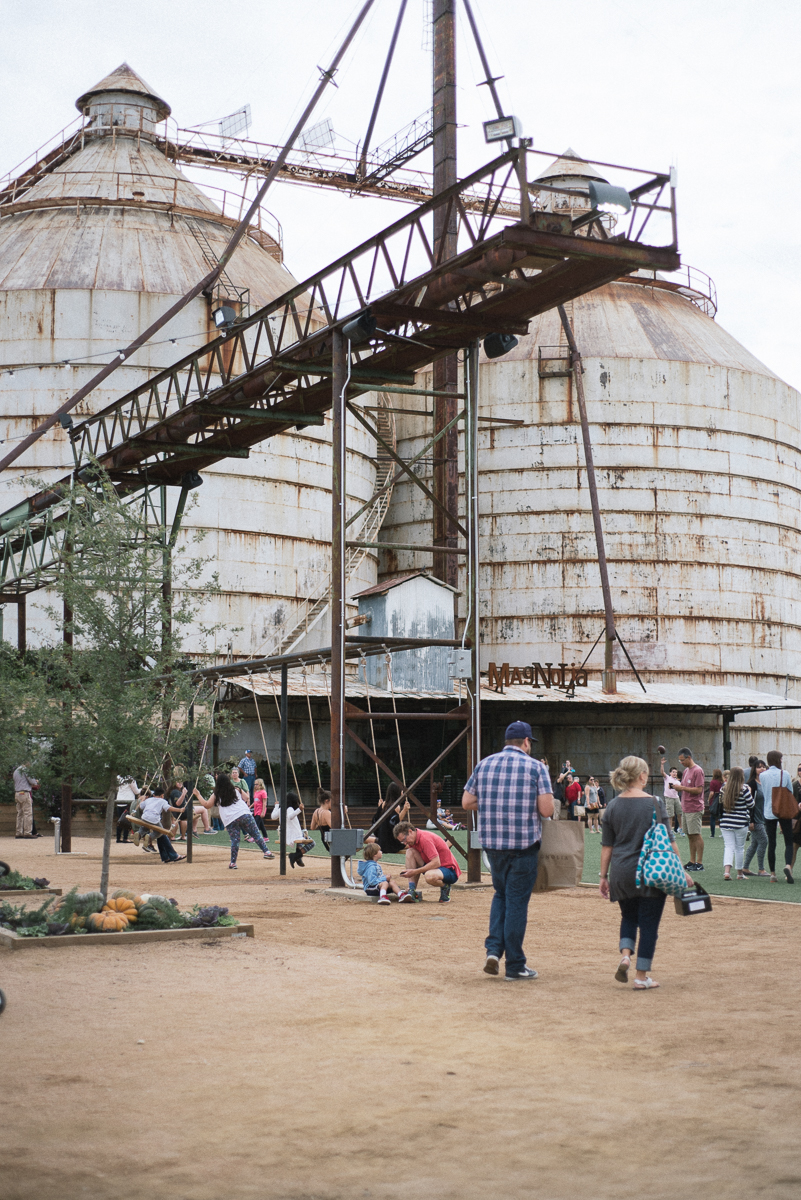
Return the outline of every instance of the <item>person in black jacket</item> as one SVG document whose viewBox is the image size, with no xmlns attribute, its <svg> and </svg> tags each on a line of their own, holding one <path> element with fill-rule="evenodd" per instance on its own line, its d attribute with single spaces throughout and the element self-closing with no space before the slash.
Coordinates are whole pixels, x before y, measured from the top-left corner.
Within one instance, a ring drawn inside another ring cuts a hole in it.
<svg viewBox="0 0 801 1200">
<path fill-rule="evenodd" d="M 401 821 L 407 821 L 410 808 L 410 803 L 407 797 L 402 805 L 394 809 L 389 817 L 381 823 L 375 831 L 374 837 L 384 853 L 398 854 L 399 850 L 398 844 L 394 837 L 395 826 Z M 373 818 L 373 825 L 396 802 L 401 794 L 401 787 L 394 782 L 389 785 L 384 799 L 380 800 Z"/>
</svg>

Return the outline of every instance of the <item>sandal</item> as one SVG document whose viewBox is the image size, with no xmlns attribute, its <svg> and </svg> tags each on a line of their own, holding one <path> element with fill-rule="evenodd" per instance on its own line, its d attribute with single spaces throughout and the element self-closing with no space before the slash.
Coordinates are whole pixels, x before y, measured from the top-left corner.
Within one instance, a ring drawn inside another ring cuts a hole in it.
<svg viewBox="0 0 801 1200">
<path fill-rule="evenodd" d="M 651 979 L 648 975 L 645 980 L 639 980 L 635 979 L 633 990 L 648 990 L 660 987 L 659 983 Z"/>
<path fill-rule="evenodd" d="M 624 983 L 628 983 L 628 973 L 630 968 L 631 962 L 630 956 L 625 955 L 621 957 L 619 965 L 615 974 L 615 979 L 620 982 Z"/>
<path fill-rule="evenodd" d="M 725 882 L 726 881 L 731 881 L 731 875 L 729 874 L 724 874 L 723 878 Z"/>
</svg>

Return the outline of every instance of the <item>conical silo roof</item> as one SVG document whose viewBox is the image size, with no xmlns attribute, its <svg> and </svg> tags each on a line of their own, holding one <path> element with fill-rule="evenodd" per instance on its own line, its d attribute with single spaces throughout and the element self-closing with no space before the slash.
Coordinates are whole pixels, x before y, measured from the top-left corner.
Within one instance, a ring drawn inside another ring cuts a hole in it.
<svg viewBox="0 0 801 1200">
<path fill-rule="evenodd" d="M 550 164 L 536 177 L 537 181 L 546 182 L 555 179 L 561 179 L 574 178 L 584 180 L 592 179 L 604 182 L 609 182 L 598 171 L 579 156 L 572 148 L 568 147 L 560 157 L 556 159 Z"/>
<path fill-rule="evenodd" d="M 126 93 L 146 97 L 154 102 L 159 120 L 164 120 L 171 112 L 171 107 L 124 61 L 122 64 L 98 83 L 80 96 L 76 101 L 76 106 L 81 113 L 86 114 L 91 101 L 99 95 L 109 92 Z"/>
</svg>

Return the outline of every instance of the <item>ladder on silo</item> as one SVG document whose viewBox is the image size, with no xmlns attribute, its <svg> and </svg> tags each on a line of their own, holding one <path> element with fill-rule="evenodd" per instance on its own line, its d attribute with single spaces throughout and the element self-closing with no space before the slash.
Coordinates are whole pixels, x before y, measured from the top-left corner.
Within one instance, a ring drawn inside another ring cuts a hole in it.
<svg viewBox="0 0 801 1200">
<path fill-rule="evenodd" d="M 196 241 L 207 264 L 212 269 L 217 267 L 219 260 L 200 222 L 190 215 L 182 213 L 182 217 Z M 249 288 L 237 288 L 225 270 L 220 275 L 216 286 L 219 294 L 223 294 L 230 299 L 240 301 L 244 310 L 248 306 Z"/>
<path fill-rule="evenodd" d="M 270 656 L 291 653 L 323 618 L 330 608 L 331 577 L 329 573 L 320 583 L 311 595 L 301 600 L 301 614 L 289 630 L 277 638 L 264 653 Z M 378 535 L 388 511 L 393 489 L 389 488 L 377 496 L 366 513 L 358 532 L 358 539 L 378 545 Z M 397 450 L 397 439 L 394 416 L 390 410 L 390 399 L 387 393 L 377 393 L 379 411 L 374 413 L 377 432 L 386 443 Z M 376 492 L 381 492 L 393 475 L 396 466 L 389 455 L 379 446 L 376 457 Z M 350 547 L 346 552 L 345 572 L 346 580 L 350 579 L 370 551 L 368 547 Z M 259 652 L 263 652 L 264 642 Z"/>
</svg>

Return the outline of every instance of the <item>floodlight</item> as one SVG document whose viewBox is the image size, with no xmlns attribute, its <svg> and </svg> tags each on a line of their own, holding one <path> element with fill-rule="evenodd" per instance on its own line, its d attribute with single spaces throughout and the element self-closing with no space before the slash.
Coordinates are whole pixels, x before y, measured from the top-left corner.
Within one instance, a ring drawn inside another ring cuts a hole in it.
<svg viewBox="0 0 801 1200">
<path fill-rule="evenodd" d="M 182 475 L 180 483 L 181 487 L 186 490 L 193 490 L 202 485 L 204 481 L 199 473 L 194 470 L 188 470 Z"/>
<path fill-rule="evenodd" d="M 231 327 L 235 321 L 237 315 L 235 311 L 231 306 L 226 305 L 223 305 L 212 311 L 212 318 L 216 327 L 221 330 L 225 330 Z"/>
<path fill-rule="evenodd" d="M 345 324 L 342 330 L 343 337 L 354 345 L 358 345 L 369 341 L 375 334 L 377 327 L 377 322 L 370 310 L 366 310 L 356 318 Z"/>
<path fill-rule="evenodd" d="M 631 197 L 624 188 L 597 181 L 589 180 L 589 197 L 592 208 L 600 212 L 621 215 L 630 211 L 632 207 Z"/>
<path fill-rule="evenodd" d="M 514 116 L 504 116 L 483 123 L 485 139 L 486 143 L 514 138 L 520 138 L 522 134 L 522 126 L 520 120 Z"/>
<path fill-rule="evenodd" d="M 68 414 L 63 414 L 59 416 L 59 423 L 64 430 L 70 430 L 73 425 L 73 418 Z"/>
<path fill-rule="evenodd" d="M 494 359 L 502 356 L 506 354 L 518 345 L 518 338 L 511 334 L 495 333 L 491 333 L 484 339 L 483 346 L 487 358 Z"/>
</svg>

